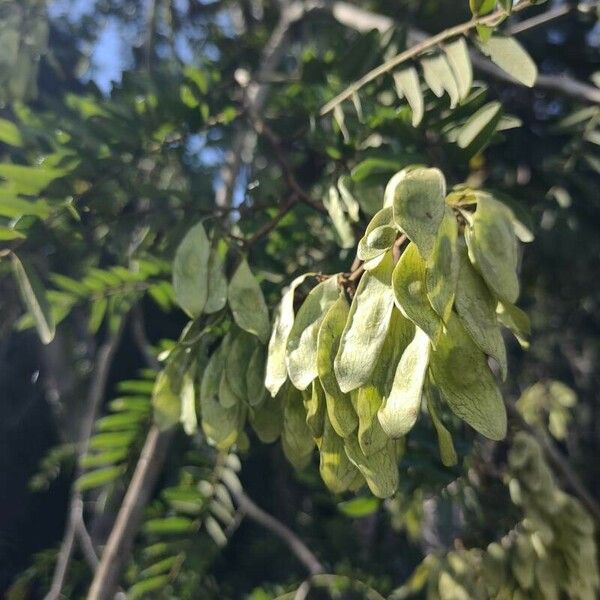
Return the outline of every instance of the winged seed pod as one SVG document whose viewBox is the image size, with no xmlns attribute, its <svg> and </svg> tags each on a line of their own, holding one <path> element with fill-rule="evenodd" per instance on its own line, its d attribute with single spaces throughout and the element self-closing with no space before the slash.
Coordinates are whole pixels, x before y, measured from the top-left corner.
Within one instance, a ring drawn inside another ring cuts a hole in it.
<svg viewBox="0 0 600 600">
<path fill-rule="evenodd" d="M 247 443 L 246 418 L 260 440 L 269 444 L 280 436 L 284 453 L 297 470 L 306 467 L 318 447 L 322 480 L 334 494 L 357 489 L 365 483 L 377 497 L 387 497 L 396 492 L 399 483 L 398 462 L 404 442 L 422 411 L 423 399 L 436 434 L 443 465 L 454 465 L 458 459 L 448 427 L 457 417 L 490 439 L 501 440 L 506 432 L 506 412 L 496 379 L 487 361 L 492 357 L 506 377 L 506 353 L 499 325 L 508 326 L 523 343 L 530 329 L 525 314 L 513 305 L 518 295 L 516 221 L 511 209 L 488 193 L 459 187 L 446 198 L 446 183 L 441 171 L 414 165 L 396 174 L 386 186 L 383 207 L 374 215 L 357 247 L 364 268 L 352 275 L 316 276 L 317 283 L 295 308 L 297 289 L 314 273 L 297 277 L 287 288 L 277 309 L 267 351 L 268 313 L 260 288 L 245 260 L 240 263 L 226 290 L 235 323 L 195 376 L 200 383 L 198 392 L 168 368 L 161 378 L 163 404 L 156 402 L 165 427 L 181 419 L 190 435 L 196 427 L 195 398 L 199 400 L 201 428 L 210 443 L 222 450 Z M 182 243 L 177 270 L 180 303 L 193 315 L 218 310 L 224 303 L 222 260 L 210 249 L 201 226 L 196 226 Z M 552 482 L 539 470 L 531 452 L 526 453 L 521 469 L 529 469 L 528 489 L 548 487 Z M 463 47 L 448 45 L 444 50 L 451 69 L 464 69 Z M 533 570 L 513 575 L 525 586 L 533 585 Z M 464 94 L 471 79 L 466 70 L 458 93 Z M 205 283 L 203 292 L 197 296 L 198 274 Z M 511 463 L 517 469 L 517 448 Z"/>
</svg>

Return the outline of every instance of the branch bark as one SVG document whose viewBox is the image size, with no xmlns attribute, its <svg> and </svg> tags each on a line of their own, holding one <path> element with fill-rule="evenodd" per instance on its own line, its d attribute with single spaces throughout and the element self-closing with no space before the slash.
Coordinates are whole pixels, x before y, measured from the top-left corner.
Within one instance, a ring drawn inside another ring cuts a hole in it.
<svg viewBox="0 0 600 600">
<path fill-rule="evenodd" d="M 292 552 L 305 567 L 311 576 L 326 572 L 324 567 L 313 553 L 293 531 L 274 517 L 255 504 L 253 500 L 241 489 L 229 489 L 244 514 L 277 536 L 289 547 Z"/>
<path fill-rule="evenodd" d="M 78 446 L 76 452 L 77 462 L 87 451 L 94 425 L 106 388 L 111 365 L 120 342 L 124 325 L 123 321 L 118 331 L 110 335 L 109 339 L 99 349 L 95 363 L 95 369 L 89 389 L 87 402 L 88 411 L 80 432 Z M 58 556 L 50 589 L 46 595 L 44 600 L 58 600 L 61 594 L 75 545 L 77 530 L 83 522 L 83 505 L 81 494 L 73 488 L 68 512 L 66 529 Z M 75 482 L 82 472 L 81 467 L 77 466 L 75 474 Z"/>
<path fill-rule="evenodd" d="M 395 20 L 387 16 L 377 14 L 348 3 L 340 1 L 334 2 L 331 8 L 332 16 L 340 23 L 350 28 L 364 32 L 374 29 L 384 32 L 396 26 Z M 584 103 L 600 104 L 600 89 L 565 75 L 557 76 L 551 76 L 540 74 L 533 88 L 559 94 Z M 573 6 L 569 4 L 543 13 L 539 16 L 524 20 L 511 28 L 508 32 L 514 35 L 526 31 L 538 26 L 552 22 L 563 17 L 573 10 Z M 474 67 L 481 72 L 497 80 L 517 85 L 522 85 L 485 57 L 476 51 L 471 51 L 470 55 Z M 426 33 L 414 28 L 410 28 L 408 34 L 410 44 L 421 44 L 428 40 L 433 40 Z M 434 45 L 440 42 L 436 40 Z"/>
</svg>

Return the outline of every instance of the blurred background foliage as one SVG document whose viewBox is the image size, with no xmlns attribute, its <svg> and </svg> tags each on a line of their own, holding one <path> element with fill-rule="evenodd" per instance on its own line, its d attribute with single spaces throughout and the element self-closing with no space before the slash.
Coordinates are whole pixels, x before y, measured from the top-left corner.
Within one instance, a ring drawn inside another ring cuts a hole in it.
<svg viewBox="0 0 600 600">
<path fill-rule="evenodd" d="M 222 167 L 232 146 L 254 117 L 246 111 L 247 78 L 260 70 L 261 52 L 278 22 L 281 6 L 277 1 L 123 0 L 0 1 L 0 445 L 0 593 L 11 599 L 43 597 L 48 588 L 64 527 L 75 466 L 75 446 L 86 415 L 89 391 L 103 344 L 116 337 L 103 416 L 120 412 L 118 399 L 128 394 L 139 400 L 139 413 L 117 467 L 104 481 L 90 481 L 84 506 L 93 541 L 100 546 L 106 539 L 148 426 L 149 397 L 158 352 L 172 347 L 187 319 L 173 304 L 170 267 L 175 248 L 191 224 L 205 218 L 230 246 L 250 238 L 249 259 L 272 309 L 284 285 L 302 271 L 349 271 L 355 246 L 391 175 L 410 163 L 440 166 L 451 185 L 465 181 L 503 194 L 536 235 L 521 257 L 522 306 L 533 320 L 529 350 L 511 340 L 505 398 L 517 408 L 507 443 L 490 444 L 463 427 L 457 430 L 458 467 L 447 469 L 440 464 L 429 426 L 420 422 L 409 437 L 398 496 L 381 503 L 363 491 L 358 499 L 332 496 L 322 485 L 316 464 L 297 474 L 285 461 L 279 445 L 256 443 L 240 449 L 242 484 L 259 504 L 295 530 L 334 574 L 358 578 L 387 595 L 415 574 L 437 583 L 450 571 L 473 598 L 487 596 L 471 578 L 488 558 L 507 568 L 513 558 L 497 557 L 487 544 L 507 536 L 527 540 L 538 532 L 524 516 L 538 510 L 539 497 L 576 491 L 562 470 L 551 474 L 532 437 L 512 439 L 522 423 L 558 452 L 595 502 L 600 499 L 600 360 L 600 235 L 600 106 L 541 87 L 525 88 L 476 71 L 473 92 L 456 108 L 427 91 L 424 121 L 413 128 L 410 107 L 396 96 L 391 78 L 383 77 L 360 92 L 358 113 L 349 101 L 334 116 L 318 117 L 321 106 L 357 78 L 408 44 L 414 27 L 432 34 L 470 18 L 468 3 L 406 0 L 361 2 L 359 7 L 395 20 L 397 27 L 385 32 L 349 28 L 320 7 L 290 26 L 288 42 L 267 82 L 271 89 L 262 116 L 273 136 L 249 135 L 254 152 L 241 152 L 243 166 L 228 198 L 218 197 L 224 187 Z M 126 576 L 126 586 L 142 580 L 155 582 L 135 593 L 166 598 L 273 598 L 295 587 L 306 575 L 280 542 L 251 522 L 233 523 L 230 542 L 220 549 L 219 534 L 190 534 L 190 521 L 159 521 L 180 516 L 167 491 L 218 481 L 213 456 L 198 440 L 177 433 Z M 600 84 L 600 27 L 596 5 L 584 2 L 561 18 L 518 34 L 542 74 L 556 79 L 566 74 L 592 87 Z M 264 235 L 253 240 L 290 195 L 288 170 L 319 204 L 341 176 L 361 205 L 360 221 L 343 231 L 355 240 L 345 245 L 327 212 L 299 202 Z M 43 346 L 23 311 L 6 256 L 16 249 L 42 279 L 58 332 L 52 344 Z M 505 126 L 492 128 L 479 147 L 460 148 L 453 132 L 485 103 L 500 100 Z M 76 554 L 64 593 L 67 598 L 84 598 L 91 574 L 82 556 Z M 176 546 L 177 562 L 152 571 L 152 546 L 165 538 Z M 523 489 L 523 464 L 529 459 L 547 487 L 530 501 Z M 514 15 L 509 25 L 563 5 L 549 2 Z M 592 569 L 577 571 L 562 593 L 573 598 Z M 575 518 L 588 545 L 593 545 L 593 529 L 577 504 Z M 515 569 L 512 594 L 529 588 Z M 344 588 L 342 578 L 323 585 Z"/>
</svg>

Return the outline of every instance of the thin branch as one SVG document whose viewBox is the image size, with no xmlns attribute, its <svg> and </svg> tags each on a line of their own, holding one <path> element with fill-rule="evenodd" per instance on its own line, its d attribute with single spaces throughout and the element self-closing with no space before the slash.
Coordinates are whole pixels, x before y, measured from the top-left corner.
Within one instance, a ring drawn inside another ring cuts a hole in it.
<svg viewBox="0 0 600 600">
<path fill-rule="evenodd" d="M 476 18 L 447 29 L 420 42 L 395 56 L 371 70 L 341 93 L 324 105 L 320 112 L 321 117 L 334 109 L 337 105 L 349 98 L 368 83 L 399 65 L 413 58 L 455 36 L 462 35 L 479 26 L 485 25 L 490 26 L 495 24 L 505 18 L 507 14 L 504 8 L 485 16 Z M 530 2 L 525 1 L 515 7 L 514 12 L 530 7 Z"/>
<path fill-rule="evenodd" d="M 168 449 L 174 430 L 160 431 L 156 426 L 152 426 L 149 432 L 115 522 L 103 551 L 100 563 L 95 573 L 87 598 L 89 600 L 112 600 L 119 581 L 122 570 L 129 560 L 135 537 L 142 521 L 144 509 L 150 498 L 166 457 Z"/>
<path fill-rule="evenodd" d="M 584 103 L 600 104 L 600 89 L 565 75 L 555 76 L 539 74 L 534 85 L 535 89 L 559 94 Z M 332 14 L 337 21 L 348 27 L 362 32 L 376 29 L 382 33 L 396 26 L 395 22 L 392 18 L 374 13 L 342 1 L 333 3 Z M 473 64 L 476 69 L 495 79 L 512 84 L 522 85 L 488 59 L 476 51 L 472 50 L 470 56 Z M 543 23 L 545 24 L 563 17 L 569 12 L 565 9 L 573 10 L 573 6 L 568 4 L 543 13 L 546 17 Z M 521 33 L 539 25 L 539 21 L 534 18 L 524 20 L 508 30 L 510 34 Z M 410 28 L 408 34 L 409 43 L 417 44 L 429 39 L 428 34 L 414 28 Z"/>
<path fill-rule="evenodd" d="M 320 203 L 313 200 L 307 192 L 306 193 L 295 177 L 293 170 L 287 159 L 286 153 L 279 138 L 262 119 L 256 116 L 252 119 L 252 123 L 257 133 L 264 136 L 268 141 L 274 151 L 274 157 L 280 166 L 290 190 L 297 196 L 298 200 L 323 214 L 327 214 L 326 209 Z"/>
<path fill-rule="evenodd" d="M 86 453 L 89 446 L 89 442 L 100 406 L 105 393 L 111 366 L 120 342 L 124 325 L 124 320 L 117 331 L 111 334 L 109 338 L 99 349 L 95 363 L 95 369 L 89 389 L 87 403 L 88 410 L 79 437 L 79 441 L 76 451 L 78 465 L 75 474 L 75 482 L 82 472 L 79 459 Z M 83 506 L 81 495 L 77 490 L 73 489 L 67 519 L 67 524 L 61 547 L 59 551 L 51 586 L 44 600 L 58 600 L 63 588 L 74 548 L 78 523 L 83 520 Z"/>
<path fill-rule="evenodd" d="M 313 553 L 295 533 L 289 528 L 257 505 L 242 489 L 230 488 L 230 491 L 242 511 L 250 518 L 270 531 L 278 537 L 289 547 L 292 552 L 305 567 L 311 575 L 315 575 L 324 573 L 324 567 Z"/>
</svg>

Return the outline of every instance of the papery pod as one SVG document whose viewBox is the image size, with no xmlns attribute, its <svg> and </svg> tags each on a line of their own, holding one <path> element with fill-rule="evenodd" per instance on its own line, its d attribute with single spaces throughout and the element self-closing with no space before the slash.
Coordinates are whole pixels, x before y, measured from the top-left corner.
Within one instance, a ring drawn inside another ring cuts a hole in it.
<svg viewBox="0 0 600 600">
<path fill-rule="evenodd" d="M 238 396 L 231 386 L 225 369 L 222 373 L 219 385 L 218 398 L 221 405 L 225 408 L 231 408 L 239 404 L 245 403 L 245 401 L 242 397 Z"/>
<path fill-rule="evenodd" d="M 330 186 L 328 193 L 323 200 L 323 204 L 328 212 L 335 230 L 338 244 L 341 248 L 350 248 L 354 247 L 355 241 L 353 229 L 349 219 L 345 212 L 343 203 L 338 189 L 334 186 Z"/>
<path fill-rule="evenodd" d="M 483 277 L 488 286 L 498 298 L 514 304 L 519 294 L 519 283 L 517 273 L 517 265 L 518 259 L 516 238 L 510 209 L 489 195 L 480 195 L 478 199 L 477 208 L 473 218 L 472 226 L 464 230 L 469 250 L 469 257 Z"/>
<path fill-rule="evenodd" d="M 398 182 L 393 192 L 393 210 L 394 220 L 396 224 L 418 248 L 422 256 L 427 260 L 433 249 L 438 229 L 444 216 L 445 208 L 444 198 L 446 194 L 446 184 L 443 174 L 437 168 L 430 169 L 418 167 L 408 171 Z"/>
<path fill-rule="evenodd" d="M 453 412 L 479 432 L 490 439 L 499 440 L 505 438 L 507 423 L 506 412 L 502 397 L 487 363 L 485 356 L 476 346 L 456 316 L 452 315 L 447 324 L 447 331 L 443 333 L 431 354 L 430 367 L 434 382 Z"/>
<path fill-rule="evenodd" d="M 445 467 L 453 466 L 458 463 L 458 458 L 454 446 L 452 437 L 450 433 L 443 423 L 440 414 L 441 410 L 436 390 L 426 381 L 425 386 L 425 393 L 427 401 L 427 408 L 437 434 L 440 457 Z"/>
<path fill-rule="evenodd" d="M 229 349 L 231 341 L 231 334 L 228 333 L 223 339 L 220 346 L 215 350 L 209 359 L 202 375 L 200 387 L 200 397 L 209 397 L 218 400 L 219 394 L 219 390 L 221 379 L 225 369 L 227 353 Z"/>
<path fill-rule="evenodd" d="M 506 550 L 500 544 L 493 542 L 487 547 L 487 551 L 484 553 L 482 563 L 482 570 L 484 574 L 484 580 L 490 593 L 490 597 L 495 597 L 502 585 L 508 580 L 507 567 L 507 557 Z"/>
<path fill-rule="evenodd" d="M 327 311 L 337 299 L 339 294 L 336 277 L 331 277 L 317 285 L 309 294 L 300 308 L 297 315 L 287 341 L 286 362 L 288 373 L 290 380 L 297 389 L 304 390 L 318 376 L 317 363 L 317 341 L 319 329 Z"/>
<path fill-rule="evenodd" d="M 356 429 L 358 425 L 358 419 L 351 402 L 349 395 L 341 392 L 334 371 L 334 361 L 350 309 L 348 302 L 341 293 L 335 303 L 331 306 L 322 322 L 318 335 L 317 346 L 317 361 L 318 375 L 324 391 L 328 416 L 335 431 L 339 435 L 344 437 Z"/>
<path fill-rule="evenodd" d="M 320 466 L 320 473 L 323 480 L 330 491 L 334 493 L 341 493 L 351 488 L 355 483 L 357 476 L 357 468 L 350 462 L 344 448 L 344 440 L 336 433 L 329 420 L 325 418 L 322 436 L 319 442 Z"/>
<path fill-rule="evenodd" d="M 368 383 L 352 393 L 351 399 L 359 419 L 358 438 L 362 452 L 368 455 L 378 451 L 385 446 L 389 438 L 383 429 L 377 416 L 377 412 L 391 391 L 394 377 L 400 358 L 414 335 L 414 325 L 395 308 L 393 308 L 389 326 L 379 358 Z"/>
<path fill-rule="evenodd" d="M 216 248 L 211 248 L 208 260 L 207 295 L 207 299 L 204 308 L 204 313 L 211 314 L 217 312 L 226 306 L 227 299 L 227 280 L 224 267 L 224 261 Z"/>
<path fill-rule="evenodd" d="M 314 438 L 323 436 L 323 431 L 326 408 L 325 394 L 321 385 L 319 379 L 315 379 L 309 388 L 301 392 L 306 413 L 306 422 Z"/>
<path fill-rule="evenodd" d="M 429 362 L 429 357 L 431 344 L 428 335 L 417 327 L 414 338 L 405 349 L 398 363 L 395 373 L 391 389 L 378 411 L 378 419 L 385 433 L 392 438 L 396 438 L 406 435 L 415 424 L 420 412 L 422 394 Z"/>
<path fill-rule="evenodd" d="M 249 410 L 249 421 L 260 441 L 264 443 L 270 443 L 276 441 L 281 434 L 283 427 L 283 402 L 281 396 L 272 397 L 267 395 L 264 401 L 258 405 L 253 407 L 251 406 Z"/>
<path fill-rule="evenodd" d="M 208 292 L 208 266 L 210 250 L 210 243 L 202 224 L 198 223 L 189 230 L 177 248 L 173 264 L 173 285 L 175 297 L 178 304 L 191 318 L 195 318 L 202 314 L 207 300 Z"/>
<path fill-rule="evenodd" d="M 314 442 L 309 428 L 306 423 L 306 411 L 303 404 L 301 393 L 291 385 L 287 384 L 285 388 L 282 392 L 283 410 L 283 414 L 282 445 L 285 456 L 294 467 L 299 470 L 305 468 L 310 462 L 314 447 Z"/>
<path fill-rule="evenodd" d="M 364 236 L 360 239 L 357 250 L 357 254 L 358 258 L 364 261 L 371 260 L 385 253 L 393 244 L 397 235 L 398 231 L 393 219 L 393 210 L 391 206 L 383 208 L 374 215 L 366 228 Z"/>
<path fill-rule="evenodd" d="M 294 323 L 294 295 L 296 288 L 304 282 L 312 274 L 304 274 L 294 279 L 284 292 L 280 303 L 276 311 L 271 337 L 269 341 L 265 377 L 265 386 L 274 398 L 287 379 L 286 348 L 289 335 Z"/>
<path fill-rule="evenodd" d="M 507 361 L 505 345 L 501 334 L 496 311 L 497 301 L 486 285 L 483 279 L 470 263 L 465 251 L 461 255 L 460 269 L 455 301 L 456 310 L 464 327 L 478 347 L 486 354 L 494 359 L 500 367 L 502 378 L 506 379 L 507 369 Z"/>
<path fill-rule="evenodd" d="M 359 470 L 364 477 L 371 492 L 379 498 L 386 498 L 392 496 L 398 488 L 399 481 L 398 470 L 398 463 L 399 455 L 397 442 L 389 439 L 384 447 L 369 456 L 363 453 L 356 437 L 352 435 L 344 439 L 344 448 L 349 459 Z"/>
<path fill-rule="evenodd" d="M 246 372 L 253 353 L 257 345 L 256 337 L 244 331 L 238 331 L 234 335 L 226 360 L 226 364 L 225 373 L 229 387 L 240 401 L 246 401 L 248 396 L 247 392 L 246 377 Z"/>
<path fill-rule="evenodd" d="M 439 227 L 431 255 L 426 264 L 426 288 L 427 296 L 432 307 L 445 323 L 451 312 L 456 289 L 459 270 L 459 256 L 457 243 L 458 233 L 458 225 L 453 212 L 450 208 L 446 207 L 444 216 Z"/>
<path fill-rule="evenodd" d="M 551 562 L 547 560 L 538 560 L 535 565 L 535 586 L 541 593 L 544 600 L 559 600 L 560 596 L 559 586 L 556 580 L 556 573 Z"/>
<path fill-rule="evenodd" d="M 442 324 L 440 316 L 436 313 L 431 305 L 427 295 L 426 276 L 426 264 L 414 243 L 409 243 L 395 267 L 392 278 L 393 291 L 396 304 L 402 313 L 429 336 L 434 345 L 441 332 Z"/>
<path fill-rule="evenodd" d="M 353 299 L 347 321 L 340 342 L 339 349 L 334 361 L 334 371 L 341 391 L 347 393 L 367 383 L 378 360 L 381 348 L 384 342 L 394 304 L 394 299 L 390 284 L 393 265 L 392 253 L 388 252 L 383 261 L 377 268 L 363 274 Z"/>
<path fill-rule="evenodd" d="M 220 450 L 225 450 L 231 447 L 235 443 L 243 429 L 246 413 L 246 405 L 242 403 L 238 403 L 230 408 L 224 408 L 222 405 L 214 396 L 201 394 L 200 400 L 202 429 L 209 443 Z"/>
<path fill-rule="evenodd" d="M 512 557 L 511 562 L 511 568 L 514 576 L 522 589 L 526 590 L 531 589 L 534 583 L 534 572 L 535 564 L 538 560 L 536 556 L 528 536 L 523 534 L 517 536 L 515 543 L 515 552 Z"/>
<path fill-rule="evenodd" d="M 270 327 L 268 311 L 261 288 L 251 271 L 246 260 L 242 259 L 240 263 L 229 282 L 228 293 L 229 304 L 236 324 L 242 329 L 258 337 L 260 341 L 266 344 L 269 339 Z"/>
<path fill-rule="evenodd" d="M 499 302 L 496 309 L 499 321 L 506 327 L 511 330 L 521 346 L 526 349 L 530 346 L 528 339 L 531 333 L 531 327 L 529 318 L 526 313 L 514 305 L 506 302 Z"/>
<path fill-rule="evenodd" d="M 180 351 L 174 353 L 163 370 L 158 374 L 153 388 L 152 397 L 152 401 L 154 421 L 161 430 L 169 429 L 180 421 L 182 404 L 181 401 L 181 393 L 184 382 L 184 376 L 189 367 L 192 358 L 189 352 Z"/>
<path fill-rule="evenodd" d="M 265 347 L 259 344 L 255 348 L 249 360 L 245 376 L 245 379 L 248 403 L 252 406 L 256 406 L 263 402 L 267 394 L 267 391 L 264 385 L 265 374 L 266 352 Z"/>
</svg>

